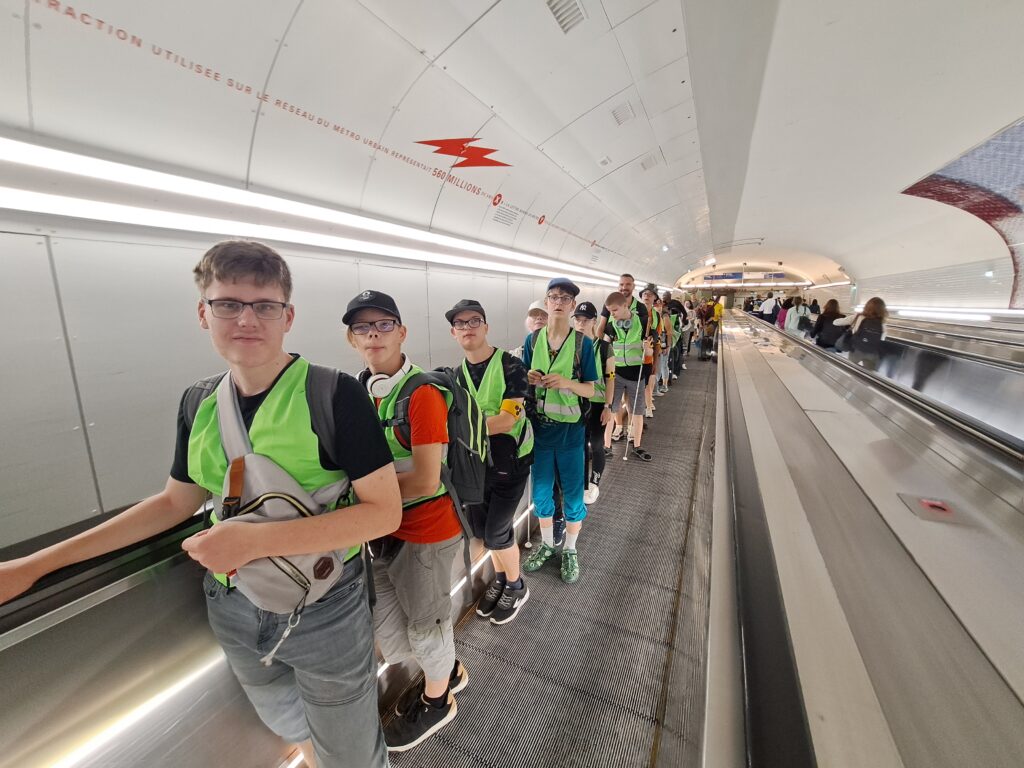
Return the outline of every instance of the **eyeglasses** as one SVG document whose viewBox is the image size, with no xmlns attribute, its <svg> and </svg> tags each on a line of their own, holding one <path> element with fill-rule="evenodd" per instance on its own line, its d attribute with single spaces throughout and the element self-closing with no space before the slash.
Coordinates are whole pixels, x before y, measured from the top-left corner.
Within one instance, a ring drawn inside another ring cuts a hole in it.
<svg viewBox="0 0 1024 768">
<path fill-rule="evenodd" d="M 276 320 L 281 318 L 285 309 L 291 305 L 285 302 L 269 301 L 245 302 L 236 300 L 216 299 L 211 300 L 204 297 L 202 301 L 209 306 L 214 317 L 220 319 L 235 319 L 241 316 L 244 311 L 245 307 L 251 307 L 256 317 L 262 320 Z"/>
<path fill-rule="evenodd" d="M 349 326 L 353 334 L 358 335 L 366 335 L 373 329 L 380 333 L 390 333 L 399 325 L 398 321 L 394 319 L 381 319 L 371 322 L 362 322 L 354 323 Z"/>
<path fill-rule="evenodd" d="M 552 303 L 558 305 L 566 305 L 571 303 L 574 301 L 574 297 L 566 294 L 547 294 L 546 299 Z"/>
<path fill-rule="evenodd" d="M 477 316 L 466 320 L 461 320 L 457 319 L 453 321 L 452 325 L 455 329 L 462 330 L 467 328 L 474 329 L 478 328 L 485 323 L 482 317 Z"/>
</svg>

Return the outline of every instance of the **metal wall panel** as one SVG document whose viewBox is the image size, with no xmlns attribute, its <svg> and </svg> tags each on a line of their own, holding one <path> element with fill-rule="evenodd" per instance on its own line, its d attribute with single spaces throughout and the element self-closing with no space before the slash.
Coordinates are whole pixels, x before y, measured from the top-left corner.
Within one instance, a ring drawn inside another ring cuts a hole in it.
<svg viewBox="0 0 1024 768">
<path fill-rule="evenodd" d="M 2 233 L 0 237 L 0 266 L 8 288 L 0 305 L 0 354 L 7 363 L 0 369 L 0 548 L 95 515 L 100 510 L 90 466 L 44 237 Z"/>
<path fill-rule="evenodd" d="M 12 125 L 22 128 L 28 128 L 30 124 L 27 89 L 26 60 L 26 29 L 24 21 L 26 5 L 22 0 L 0 0 L 0 14 L 8 21 L 0 26 L 0 123 Z"/>
<path fill-rule="evenodd" d="M 164 487 L 173 455 L 177 409 L 183 390 L 195 380 L 224 369 L 223 363 L 198 325 L 197 292 L 190 274 L 202 251 L 156 242 L 143 243 L 111 242 L 54 238 L 52 248 L 63 297 L 77 374 L 104 508 L 109 511 L 135 502 Z"/>
<path fill-rule="evenodd" d="M 345 326 L 340 323 L 347 304 L 359 291 L 359 271 L 354 259 L 321 259 L 295 256 L 290 252 L 283 252 L 292 272 L 293 290 L 292 300 L 296 307 L 295 321 L 285 344 L 287 351 L 299 353 L 311 361 L 337 368 L 354 375 L 363 367 L 360 357 L 347 340 Z"/>
</svg>

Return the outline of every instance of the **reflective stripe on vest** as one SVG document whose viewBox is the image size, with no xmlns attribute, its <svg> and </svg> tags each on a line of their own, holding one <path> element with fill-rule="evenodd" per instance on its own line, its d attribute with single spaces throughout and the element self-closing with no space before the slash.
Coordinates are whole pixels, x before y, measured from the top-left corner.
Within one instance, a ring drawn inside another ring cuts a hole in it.
<svg viewBox="0 0 1024 768">
<path fill-rule="evenodd" d="M 575 353 L 575 330 L 571 330 L 561 346 L 553 362 L 550 358 L 546 327 L 541 330 L 536 339 L 531 360 L 531 367 L 544 373 L 557 373 L 568 379 L 573 379 L 573 368 Z M 541 386 L 536 386 L 537 412 L 551 421 L 566 423 L 575 423 L 581 419 L 581 409 L 578 396 L 567 389 L 548 389 Z"/>
<path fill-rule="evenodd" d="M 475 386 L 469 372 L 467 362 L 463 361 L 461 369 L 463 384 L 477 403 L 486 419 L 501 412 L 501 406 L 506 388 L 502 358 L 504 351 L 496 347 L 481 380 L 479 391 Z M 517 454 L 519 458 L 528 455 L 533 449 L 534 441 L 532 425 L 526 417 L 518 418 L 512 428 L 506 433 L 514 438 L 518 447 Z"/>
<path fill-rule="evenodd" d="M 396 473 L 411 472 L 414 468 L 411 449 L 404 446 L 398 440 L 394 426 L 384 426 L 385 436 L 394 459 Z M 381 400 L 377 406 L 378 416 L 383 425 L 394 419 L 398 397 L 404 384 L 412 375 L 422 372 L 422 368 L 413 364 L 409 371 L 394 387 L 389 395 Z M 413 499 L 402 499 L 403 508 L 407 508 L 435 498 L 445 495 L 448 489 L 440 481 L 436 493 Z M 438 388 L 444 397 L 447 405 L 451 405 L 451 395 L 446 389 Z M 443 444 L 442 449 L 442 463 L 446 463 L 447 451 L 447 444 Z M 372 401 L 374 396 L 369 395 Z"/>
<path fill-rule="evenodd" d="M 300 357 L 285 369 L 256 411 L 249 429 L 249 436 L 254 452 L 272 459 L 312 496 L 319 489 L 341 482 L 341 495 L 337 507 L 349 506 L 353 501 L 347 475 L 343 472 L 324 469 L 320 463 L 319 439 L 312 429 L 306 387 L 309 362 Z M 188 440 L 188 474 L 195 482 L 216 497 L 222 493 L 227 469 L 227 461 L 221 439 L 218 418 L 216 389 L 199 404 Z M 361 551 L 359 546 L 350 549 L 345 556 L 346 561 Z M 219 522 L 214 511 L 209 517 L 214 524 Z M 227 584 L 227 579 L 215 574 L 222 583 Z"/>
<path fill-rule="evenodd" d="M 595 394 L 589 399 L 593 402 L 603 403 L 606 401 L 607 381 L 606 375 L 607 359 L 601 360 L 601 342 L 594 340 L 595 354 L 599 365 L 598 378 L 594 381 L 595 390 Z"/>
</svg>

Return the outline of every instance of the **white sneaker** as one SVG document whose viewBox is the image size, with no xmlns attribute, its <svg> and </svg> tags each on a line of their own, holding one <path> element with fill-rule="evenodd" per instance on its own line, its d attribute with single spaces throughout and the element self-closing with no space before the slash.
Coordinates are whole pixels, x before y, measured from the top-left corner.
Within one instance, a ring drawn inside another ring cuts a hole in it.
<svg viewBox="0 0 1024 768">
<path fill-rule="evenodd" d="M 687 370 L 687 367 L 685 363 L 682 363 L 682 367 L 681 365 L 682 370 Z"/>
<path fill-rule="evenodd" d="M 648 418 L 652 418 L 654 414 L 652 408 L 646 408 L 645 411 L 645 417 Z"/>
<path fill-rule="evenodd" d="M 583 492 L 583 502 L 588 505 L 594 504 L 598 500 L 600 491 L 597 485 L 589 482 L 587 489 Z"/>
<path fill-rule="evenodd" d="M 679 377 L 678 374 L 673 373 L 671 377 L 673 381 L 674 380 L 678 380 Z M 682 368 L 685 369 L 685 364 L 684 365 L 683 363 Z"/>
<path fill-rule="evenodd" d="M 660 388 L 659 388 L 654 391 L 654 396 L 659 397 L 663 396 L 667 393 L 664 391 Z"/>
</svg>

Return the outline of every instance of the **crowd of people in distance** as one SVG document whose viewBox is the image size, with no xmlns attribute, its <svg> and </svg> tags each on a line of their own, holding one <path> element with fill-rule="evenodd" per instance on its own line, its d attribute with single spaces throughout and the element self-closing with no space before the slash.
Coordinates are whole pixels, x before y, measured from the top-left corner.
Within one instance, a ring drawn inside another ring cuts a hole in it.
<svg viewBox="0 0 1024 768">
<path fill-rule="evenodd" d="M 883 354 L 888 314 L 884 300 L 879 297 L 870 298 L 860 311 L 848 316 L 842 313 L 837 299 L 829 299 L 822 309 L 815 298 L 808 305 L 800 294 L 780 299 L 769 291 L 763 300 L 759 295 L 744 300 L 744 311 L 755 315 L 790 334 L 812 338 L 818 346 L 840 352 L 848 353 L 849 360 L 871 371 L 877 371 Z"/>
</svg>

